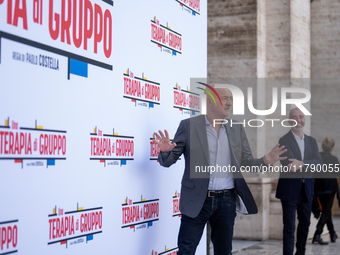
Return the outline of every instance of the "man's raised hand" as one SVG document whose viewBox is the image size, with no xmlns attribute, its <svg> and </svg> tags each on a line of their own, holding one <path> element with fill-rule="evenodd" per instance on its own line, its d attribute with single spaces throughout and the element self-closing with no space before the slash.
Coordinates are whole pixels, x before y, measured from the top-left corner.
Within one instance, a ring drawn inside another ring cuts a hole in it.
<svg viewBox="0 0 340 255">
<path fill-rule="evenodd" d="M 171 151 L 176 145 L 176 143 L 171 143 L 167 130 L 164 130 L 165 136 L 161 130 L 158 130 L 159 134 L 156 132 L 154 133 L 157 139 L 153 139 L 154 142 L 159 145 L 160 151 L 165 153 Z"/>
<path fill-rule="evenodd" d="M 279 160 L 283 160 L 287 158 L 288 157 L 280 157 L 281 155 L 287 151 L 287 149 L 283 149 L 286 147 L 284 145 L 280 147 L 279 146 L 281 145 L 277 144 L 276 144 L 268 154 L 264 156 L 264 163 L 268 165 L 272 165 L 276 163 Z"/>
<path fill-rule="evenodd" d="M 302 161 L 300 161 L 296 159 L 290 159 L 288 160 L 292 162 L 289 164 L 288 165 L 288 166 L 290 170 L 291 171 L 296 172 L 296 171 L 304 166 L 304 162 Z"/>
</svg>

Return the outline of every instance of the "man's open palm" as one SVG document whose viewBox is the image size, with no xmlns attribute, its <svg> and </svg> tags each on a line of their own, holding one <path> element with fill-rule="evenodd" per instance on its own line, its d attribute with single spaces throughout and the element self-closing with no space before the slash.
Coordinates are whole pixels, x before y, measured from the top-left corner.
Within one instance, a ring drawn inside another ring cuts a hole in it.
<svg viewBox="0 0 340 255">
<path fill-rule="evenodd" d="M 159 147 L 161 152 L 166 152 L 164 153 L 171 151 L 176 145 L 176 143 L 171 143 L 167 130 L 164 130 L 165 136 L 161 130 L 158 130 L 159 134 L 155 132 L 156 138 L 158 138 L 153 140 Z"/>
<path fill-rule="evenodd" d="M 283 160 L 287 158 L 288 157 L 280 157 L 281 155 L 287 151 L 287 149 L 283 149 L 286 147 L 284 146 L 278 147 L 281 145 L 277 144 L 276 144 L 268 154 L 264 156 L 264 163 L 269 165 L 273 165 L 274 164 L 279 160 Z"/>
</svg>

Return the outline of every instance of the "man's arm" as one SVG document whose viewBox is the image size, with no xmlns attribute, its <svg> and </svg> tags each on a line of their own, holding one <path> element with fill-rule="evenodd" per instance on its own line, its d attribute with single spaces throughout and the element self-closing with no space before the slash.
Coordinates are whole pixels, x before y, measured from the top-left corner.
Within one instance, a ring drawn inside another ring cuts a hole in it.
<svg viewBox="0 0 340 255">
<path fill-rule="evenodd" d="M 167 131 L 165 129 L 165 137 L 161 130 L 160 132 L 159 130 L 159 134 L 155 133 L 157 140 L 153 140 L 160 146 L 160 151 L 158 157 L 159 164 L 165 167 L 169 167 L 176 162 L 181 155 L 184 151 L 186 143 L 187 137 L 187 129 L 185 123 L 181 121 L 174 138 L 172 143 L 171 144 L 170 139 Z"/>
<path fill-rule="evenodd" d="M 286 158 L 280 161 L 283 167 L 284 166 L 288 166 L 291 162 L 290 163 L 289 159 L 296 159 L 296 158 L 293 153 L 291 148 L 290 147 L 288 139 L 286 139 L 280 138 L 279 140 L 279 144 L 284 145 L 287 150 L 284 154 L 281 155 L 286 157 Z"/>
<path fill-rule="evenodd" d="M 311 168 L 310 166 L 313 165 L 312 167 L 316 167 L 317 164 L 323 164 L 323 162 L 320 154 L 318 148 L 316 141 L 313 137 L 312 140 L 312 149 L 313 151 L 312 156 L 310 159 L 298 160 L 295 156 L 290 148 L 289 144 L 287 139 L 283 139 L 281 138 L 279 142 L 284 145 L 288 148 L 288 151 L 283 155 L 288 157 L 287 158 L 287 159 L 281 161 L 282 166 L 286 166 L 290 167 L 291 171 L 296 171 L 300 169 L 300 167 L 303 167 L 301 172 L 306 172 L 306 168 L 305 164 L 308 164 L 308 167 L 307 172 L 310 172 Z"/>
<path fill-rule="evenodd" d="M 318 167 L 316 166 L 317 164 L 322 165 L 323 163 L 323 161 L 318 149 L 317 143 L 315 139 L 313 137 L 312 140 L 313 154 L 312 159 L 304 159 L 303 162 L 305 164 L 309 164 L 309 166 L 314 165 L 314 167 Z"/>
</svg>

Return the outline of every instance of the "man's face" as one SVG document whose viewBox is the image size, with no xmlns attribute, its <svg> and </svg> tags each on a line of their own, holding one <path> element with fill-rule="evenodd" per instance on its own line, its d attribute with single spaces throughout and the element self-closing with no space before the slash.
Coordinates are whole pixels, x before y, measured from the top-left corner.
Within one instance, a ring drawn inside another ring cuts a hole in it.
<svg viewBox="0 0 340 255">
<path fill-rule="evenodd" d="M 213 98 L 209 98 L 210 102 L 208 107 L 211 107 L 211 109 L 218 118 L 222 118 L 221 119 L 226 117 L 229 116 L 232 104 L 232 95 L 229 89 L 223 88 L 216 88 L 216 91 L 220 97 L 222 102 L 222 106 L 220 103 L 218 99 L 218 98 L 215 97 L 216 103 L 217 104 L 216 106 L 212 99 Z"/>
<path fill-rule="evenodd" d="M 292 119 L 294 119 L 297 123 L 297 125 L 293 128 L 298 129 L 302 129 L 304 127 L 305 123 L 305 117 L 304 113 L 300 110 L 298 109 L 296 109 L 292 111 L 289 118 Z M 291 121 L 289 121 L 290 125 L 295 125 L 295 122 Z"/>
</svg>

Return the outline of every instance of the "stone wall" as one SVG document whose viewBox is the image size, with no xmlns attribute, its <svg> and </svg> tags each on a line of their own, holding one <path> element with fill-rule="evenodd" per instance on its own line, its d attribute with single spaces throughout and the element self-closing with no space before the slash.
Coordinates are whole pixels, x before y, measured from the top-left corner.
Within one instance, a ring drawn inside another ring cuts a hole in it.
<svg viewBox="0 0 340 255">
<path fill-rule="evenodd" d="M 312 79 L 311 91 L 313 96 L 312 101 L 313 119 L 312 117 L 311 132 L 316 139 L 321 150 L 321 143 L 324 138 L 328 136 L 335 140 L 334 155 L 340 158 L 340 133 L 337 128 L 340 127 L 340 109 L 339 105 L 340 85 L 340 2 L 337 0 L 314 0 L 311 5 L 311 59 L 312 63 L 311 67 Z M 338 202 L 335 198 L 333 209 L 334 214 L 340 215 Z"/>
<path fill-rule="evenodd" d="M 326 136 L 330 136 L 336 141 L 336 145 L 334 154 L 340 157 L 340 134 L 335 127 L 340 127 L 340 109 L 339 105 L 340 83 L 337 79 L 340 74 L 340 12 L 340 2 L 336 0 L 314 0 L 314 2 L 297 0 L 208 0 L 208 77 L 212 80 L 216 78 L 250 78 L 249 83 L 245 82 L 240 87 L 246 95 L 246 87 L 252 86 L 257 93 L 253 96 L 258 109 L 270 109 L 272 102 L 272 87 L 304 87 L 311 91 L 312 98 L 306 108 L 314 115 L 306 118 L 305 133 L 315 137 L 320 147 L 322 139 Z M 259 214 L 247 216 L 238 215 L 235 224 L 235 238 L 259 240 L 270 238 L 282 239 L 282 211 L 280 201 L 275 198 L 275 193 L 278 175 L 266 175 L 261 179 L 255 175 L 246 179 L 259 207 Z M 281 127 L 257 129 L 245 128 L 254 157 L 260 157 L 267 153 L 289 129 Z M 282 119 L 279 109 L 266 119 Z M 309 236 L 313 236 L 315 221 L 313 218 Z M 246 114 L 242 118 L 249 119 L 253 117 L 246 109 Z M 340 214 L 339 210 L 334 211 Z"/>
<path fill-rule="evenodd" d="M 257 76 L 257 0 L 230 0 L 226 1 L 218 0 L 208 0 L 208 77 L 225 77 L 229 78 L 244 77 L 248 77 L 253 78 Z"/>
</svg>

